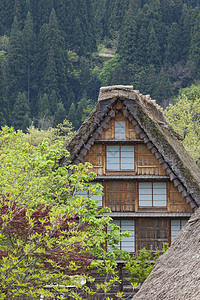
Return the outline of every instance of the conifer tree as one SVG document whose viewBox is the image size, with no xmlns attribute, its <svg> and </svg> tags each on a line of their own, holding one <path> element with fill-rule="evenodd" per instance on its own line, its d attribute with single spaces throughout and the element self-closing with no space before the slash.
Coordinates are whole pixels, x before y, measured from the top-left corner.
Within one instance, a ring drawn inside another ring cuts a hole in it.
<svg viewBox="0 0 200 300">
<path fill-rule="evenodd" d="M 66 111 L 63 104 L 61 103 L 63 102 L 59 102 L 58 104 L 57 102 L 57 109 L 54 116 L 54 126 L 56 126 L 58 124 L 63 122 L 63 121 L 66 117 Z"/>
<path fill-rule="evenodd" d="M 6 88 L 4 75 L 3 73 L 1 61 L 0 62 L 0 126 L 7 125 L 9 124 L 9 107 L 7 98 L 6 93 Z"/>
<path fill-rule="evenodd" d="M 13 23 L 10 36 L 10 45 L 8 55 L 9 59 L 8 72 L 8 94 L 10 102 L 10 108 L 12 109 L 13 106 L 19 92 L 24 92 L 26 89 L 26 77 L 27 74 L 24 62 L 25 52 L 24 46 L 22 38 L 22 32 L 20 31 L 18 21 L 16 17 L 15 16 Z"/>
<path fill-rule="evenodd" d="M 164 105 L 164 100 L 167 100 L 173 95 L 170 82 L 168 78 L 166 77 L 163 69 L 161 69 L 160 73 L 156 82 L 156 88 L 153 94 L 154 98 L 158 101 L 159 104 L 163 103 Z"/>
<path fill-rule="evenodd" d="M 15 103 L 14 105 L 13 114 L 13 124 L 15 129 L 20 129 L 24 131 L 26 131 L 26 128 L 29 127 L 30 123 L 30 110 L 25 92 L 23 93 L 19 92 Z"/>
<path fill-rule="evenodd" d="M 157 39 L 156 34 L 152 23 L 150 26 L 148 41 L 147 50 L 148 63 L 153 65 L 158 68 L 160 64 L 161 57 L 160 56 L 160 48 L 159 43 Z"/>
<path fill-rule="evenodd" d="M 31 101 L 33 101 L 34 91 L 34 77 L 36 76 L 34 68 L 34 63 L 36 48 L 36 37 L 34 32 L 32 16 L 30 12 L 28 12 L 27 15 L 22 33 L 23 42 L 24 44 L 25 54 L 24 61 L 26 72 L 26 80 L 27 78 L 26 85 L 27 99 L 30 106 Z"/>
<path fill-rule="evenodd" d="M 69 112 L 67 116 L 67 120 L 69 120 L 73 125 L 73 126 L 75 129 L 76 130 L 78 129 L 80 122 L 80 118 L 78 121 L 78 118 L 76 110 L 74 103 L 72 103 L 70 107 Z"/>
<path fill-rule="evenodd" d="M 196 77 L 197 75 L 199 79 L 200 73 L 199 69 L 200 67 L 200 12 L 198 16 L 196 19 L 195 25 L 193 30 L 192 33 L 191 43 L 189 53 L 189 59 L 193 61 L 195 63 L 196 73 Z"/>
<path fill-rule="evenodd" d="M 41 96 L 40 97 L 38 103 L 38 114 L 39 118 L 46 116 L 50 116 L 51 114 L 50 109 L 49 98 L 47 94 L 45 93 Z"/>
</svg>

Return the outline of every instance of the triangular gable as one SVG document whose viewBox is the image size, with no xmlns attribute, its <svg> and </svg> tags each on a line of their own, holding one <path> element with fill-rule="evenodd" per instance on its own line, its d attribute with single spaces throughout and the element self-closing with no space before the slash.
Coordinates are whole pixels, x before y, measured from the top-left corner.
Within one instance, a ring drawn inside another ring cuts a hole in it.
<svg viewBox="0 0 200 300">
<path fill-rule="evenodd" d="M 98 104 L 88 119 L 82 125 L 70 142 L 67 148 L 71 154 L 70 159 L 73 164 L 77 164 L 82 162 L 90 148 L 108 126 L 110 122 L 115 116 L 115 111 L 114 107 L 119 100 L 123 103 L 123 107 L 122 112 L 124 117 L 131 122 L 135 129 L 137 134 L 151 152 L 155 155 L 163 169 L 178 190 L 191 206 L 193 208 L 200 206 L 200 170 L 178 140 L 176 134 L 168 124 L 162 110 L 148 95 L 144 96 L 133 90 L 132 87 L 116 86 L 101 88 Z"/>
</svg>

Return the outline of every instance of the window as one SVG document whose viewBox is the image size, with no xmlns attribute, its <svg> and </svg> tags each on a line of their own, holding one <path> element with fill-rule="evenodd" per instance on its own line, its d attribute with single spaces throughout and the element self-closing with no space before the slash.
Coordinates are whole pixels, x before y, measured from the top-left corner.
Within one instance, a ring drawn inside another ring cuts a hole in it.
<svg viewBox="0 0 200 300">
<path fill-rule="evenodd" d="M 180 231 L 185 225 L 187 222 L 187 220 L 183 220 L 173 219 L 175 220 L 171 220 L 171 241 L 172 243 L 174 239 Z"/>
<path fill-rule="evenodd" d="M 91 197 L 89 191 L 81 190 L 82 191 L 77 191 L 76 195 L 82 196 L 84 199 L 89 198 L 93 200 L 99 201 L 98 202 L 98 206 L 101 207 L 102 207 L 102 194 L 96 195 L 92 195 Z M 97 188 L 96 192 L 102 192 L 102 190 L 100 189 L 98 190 Z M 99 181 L 98 183 L 102 185 L 101 181 L 100 183 Z M 96 184 L 96 181 L 95 183 L 93 182 L 92 184 Z"/>
<path fill-rule="evenodd" d="M 134 170 L 134 146 L 132 145 L 126 146 L 123 145 L 119 146 L 107 146 L 106 156 L 106 160 L 107 170 L 111 170 L 115 171 L 122 170 Z"/>
<path fill-rule="evenodd" d="M 126 137 L 126 122 L 124 121 L 115 121 L 115 138 L 118 139 L 125 139 Z"/>
<path fill-rule="evenodd" d="M 120 231 L 123 232 L 127 231 L 131 231 L 133 233 L 128 237 L 123 237 L 118 245 L 115 245 L 117 249 L 124 250 L 130 252 L 135 252 L 135 224 L 134 220 L 112 220 L 113 224 L 117 225 L 120 227 Z M 111 232 L 111 227 L 107 227 L 107 232 Z M 110 251 L 111 250 L 110 246 L 109 246 L 106 248 Z"/>
<path fill-rule="evenodd" d="M 166 182 L 159 182 L 155 183 L 149 182 L 141 182 L 143 183 L 139 183 L 139 206 L 142 207 L 166 207 L 167 205 L 167 197 Z"/>
</svg>

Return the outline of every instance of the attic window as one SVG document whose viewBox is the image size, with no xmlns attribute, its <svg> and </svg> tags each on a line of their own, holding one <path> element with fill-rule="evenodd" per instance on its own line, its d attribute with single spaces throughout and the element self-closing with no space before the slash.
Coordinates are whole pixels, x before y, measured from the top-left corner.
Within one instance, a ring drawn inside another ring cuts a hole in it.
<svg viewBox="0 0 200 300">
<path fill-rule="evenodd" d="M 120 240 L 119 244 L 115 244 L 115 247 L 121 250 L 127 251 L 132 253 L 135 252 L 135 221 L 133 220 L 113 220 L 112 223 L 119 226 L 121 232 L 130 231 L 131 233 L 129 237 L 122 237 L 121 242 Z M 112 232 L 111 231 L 111 227 L 108 227 L 107 230 L 108 233 Z M 110 251 L 111 249 L 109 245 L 108 244 L 107 250 Z"/>
<path fill-rule="evenodd" d="M 106 162 L 107 170 L 113 171 L 117 171 L 126 170 L 126 171 L 130 170 L 134 170 L 134 146 L 132 145 L 127 146 L 121 145 L 117 146 L 107 146 L 106 151 Z"/>
<path fill-rule="evenodd" d="M 124 121 L 115 121 L 115 139 L 125 139 L 126 137 L 126 122 Z"/>
<path fill-rule="evenodd" d="M 173 241 L 176 236 L 185 225 L 187 222 L 187 220 L 173 219 L 175 220 L 171 220 L 171 242 L 173 242 Z"/>
<path fill-rule="evenodd" d="M 166 207 L 167 205 L 167 195 L 166 182 L 143 182 L 139 183 L 139 206 L 142 207 Z"/>
</svg>

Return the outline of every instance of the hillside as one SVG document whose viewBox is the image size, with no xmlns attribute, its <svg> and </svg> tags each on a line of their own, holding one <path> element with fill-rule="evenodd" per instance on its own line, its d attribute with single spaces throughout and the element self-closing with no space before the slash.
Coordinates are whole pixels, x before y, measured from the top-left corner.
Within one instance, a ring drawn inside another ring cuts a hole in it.
<svg viewBox="0 0 200 300">
<path fill-rule="evenodd" d="M 8 124 L 23 130 L 33 122 L 36 127 L 43 128 L 55 125 L 63 121 L 66 116 L 73 124 L 77 128 L 96 102 L 100 85 L 123 84 L 132 84 L 144 94 L 149 94 L 164 106 L 177 94 L 179 89 L 198 82 L 200 77 L 200 4 L 198 0 L 92 0 L 38 0 L 28 1 L 0 0 L 0 96 L 0 125 Z"/>
</svg>

